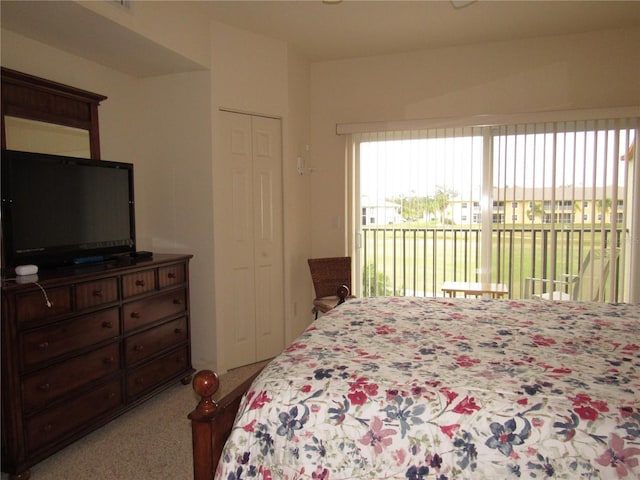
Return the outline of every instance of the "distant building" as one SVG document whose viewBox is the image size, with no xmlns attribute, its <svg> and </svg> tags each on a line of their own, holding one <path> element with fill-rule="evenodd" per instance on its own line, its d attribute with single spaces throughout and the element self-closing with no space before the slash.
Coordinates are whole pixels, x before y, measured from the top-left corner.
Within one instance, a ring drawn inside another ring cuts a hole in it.
<svg viewBox="0 0 640 480">
<path fill-rule="evenodd" d="M 604 219 L 605 223 L 619 223 L 623 222 L 624 197 L 623 188 L 618 187 L 616 204 L 613 205 L 614 187 L 568 187 L 548 188 L 525 188 L 519 187 L 493 190 L 492 223 L 531 223 L 540 224 L 561 223 L 585 223 L 600 222 Z M 450 201 L 448 212 L 455 224 L 481 223 L 481 206 L 479 201 L 457 199 Z"/>
<path fill-rule="evenodd" d="M 368 197 L 363 197 L 361 201 L 361 224 L 364 226 L 376 226 L 402 223 L 404 220 L 401 213 L 402 209 L 401 205 L 397 203 L 385 201 L 369 201 Z"/>
</svg>

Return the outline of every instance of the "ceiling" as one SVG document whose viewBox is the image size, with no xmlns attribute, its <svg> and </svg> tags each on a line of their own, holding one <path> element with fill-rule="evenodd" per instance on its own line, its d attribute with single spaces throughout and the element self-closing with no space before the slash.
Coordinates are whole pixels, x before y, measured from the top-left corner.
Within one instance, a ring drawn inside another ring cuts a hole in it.
<svg viewBox="0 0 640 480">
<path fill-rule="evenodd" d="M 391 0 L 341 0 L 253 1 L 183 0 L 181 4 L 215 20 L 289 43 L 312 61 L 323 61 L 464 45 L 605 29 L 640 26 L 640 1 L 569 1 L 415 0 L 411 1 Z M 99 16 L 71 1 L 16 1 L 0 0 L 2 27 L 77 55 L 134 75 L 142 77 L 202 69 L 200 65 L 114 22 L 105 22 Z M 133 4 L 141 0 L 129 0 Z"/>
<path fill-rule="evenodd" d="M 110 21 L 73 1 L 16 1 L 0 0 L 0 21 L 3 28 L 56 48 L 101 64 L 119 71 L 139 77 L 148 77 L 203 69 L 203 67 L 174 51 L 160 45 L 130 29 Z M 120 8 L 114 0 L 107 0 L 113 3 L 114 7 Z"/>
<path fill-rule="evenodd" d="M 501 1 L 479 0 L 475 1 L 423 0 L 404 1 L 382 0 L 375 1 L 349 0 L 330 2 L 318 0 L 264 1 L 213 1 L 195 2 L 206 14 L 225 23 L 291 43 L 312 61 L 322 61 L 489 42 L 634 26 L 640 26 L 640 1 Z"/>
</svg>

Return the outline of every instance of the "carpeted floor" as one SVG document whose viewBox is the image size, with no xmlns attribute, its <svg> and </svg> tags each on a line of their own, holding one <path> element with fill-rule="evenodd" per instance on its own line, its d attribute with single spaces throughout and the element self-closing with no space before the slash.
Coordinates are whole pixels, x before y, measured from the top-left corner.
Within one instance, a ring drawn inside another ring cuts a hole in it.
<svg viewBox="0 0 640 480">
<path fill-rule="evenodd" d="M 149 480 L 189 480 L 193 478 L 191 428 L 187 416 L 196 406 L 198 399 L 191 386 L 178 383 L 136 408 L 50 457 L 31 468 L 31 480 L 126 480 L 130 479 Z M 257 369 L 262 367 L 266 361 L 233 370 L 220 377 L 220 390 L 216 397 L 224 395 Z M 10 477 L 3 472 L 0 480 L 6 480 Z"/>
</svg>

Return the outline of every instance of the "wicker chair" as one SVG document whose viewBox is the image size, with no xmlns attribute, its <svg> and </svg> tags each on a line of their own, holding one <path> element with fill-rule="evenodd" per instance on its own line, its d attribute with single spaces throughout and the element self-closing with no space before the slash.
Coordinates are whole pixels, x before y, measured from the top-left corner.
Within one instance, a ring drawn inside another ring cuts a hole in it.
<svg viewBox="0 0 640 480">
<path fill-rule="evenodd" d="M 308 262 L 315 291 L 316 297 L 313 302 L 313 307 L 312 311 L 318 318 L 318 312 L 326 313 L 337 306 L 350 298 L 355 298 L 350 294 L 351 290 L 351 257 L 330 257 L 328 258 L 309 258 Z"/>
</svg>

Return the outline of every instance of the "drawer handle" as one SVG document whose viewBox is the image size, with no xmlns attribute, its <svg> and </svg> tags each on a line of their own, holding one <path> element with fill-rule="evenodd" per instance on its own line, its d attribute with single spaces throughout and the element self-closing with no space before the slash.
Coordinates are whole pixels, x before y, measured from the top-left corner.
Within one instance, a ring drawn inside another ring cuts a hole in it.
<svg viewBox="0 0 640 480">
<path fill-rule="evenodd" d="M 132 318 L 139 319 L 140 317 L 140 313 L 135 311 L 133 311 L 132 313 L 131 311 L 130 317 Z"/>
<path fill-rule="evenodd" d="M 144 350 L 144 345 L 135 345 L 134 348 L 134 350 L 140 352 Z"/>
<path fill-rule="evenodd" d="M 138 385 L 140 385 L 144 384 L 144 379 L 143 377 L 139 377 L 135 379 L 135 383 Z"/>
<path fill-rule="evenodd" d="M 43 342 L 37 345 L 41 349 L 45 349 L 49 347 L 49 343 L 45 341 L 46 342 Z"/>
<path fill-rule="evenodd" d="M 49 383 L 45 383 L 43 384 L 42 384 L 38 387 L 40 391 L 41 391 L 45 392 L 50 390 L 50 385 Z"/>
<path fill-rule="evenodd" d="M 179 298 L 174 298 L 173 300 L 173 304 L 175 305 L 179 305 L 182 304 L 182 300 Z"/>
<path fill-rule="evenodd" d="M 103 294 L 102 290 L 94 290 L 92 293 L 94 297 L 102 297 L 103 295 Z"/>
<path fill-rule="evenodd" d="M 107 356 L 104 360 L 104 364 L 105 364 L 109 365 L 114 363 L 114 357 L 112 356 L 108 357 Z"/>
<path fill-rule="evenodd" d="M 53 425 L 50 423 L 43 427 L 43 431 L 47 433 L 51 432 L 53 429 Z"/>
<path fill-rule="evenodd" d="M 176 359 L 176 363 L 182 364 L 185 360 L 185 357 L 181 356 L 178 356 Z"/>
<path fill-rule="evenodd" d="M 110 400 L 116 397 L 116 393 L 114 392 L 109 392 L 108 394 L 107 392 L 106 399 Z"/>
<path fill-rule="evenodd" d="M 172 272 L 168 273 L 167 277 L 170 279 L 174 279 L 176 278 L 176 274 Z"/>
<path fill-rule="evenodd" d="M 113 325 L 111 321 L 105 321 L 102 323 L 102 327 L 105 328 L 113 328 Z"/>
<path fill-rule="evenodd" d="M 184 331 L 180 328 L 175 328 L 174 333 L 176 334 L 180 334 Z"/>
<path fill-rule="evenodd" d="M 139 287 L 144 287 L 145 285 L 145 281 L 141 279 L 137 279 L 139 280 L 136 280 L 135 285 Z"/>
</svg>

